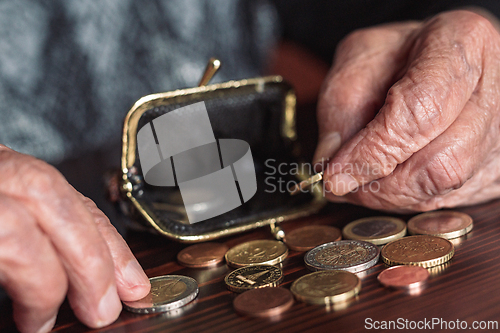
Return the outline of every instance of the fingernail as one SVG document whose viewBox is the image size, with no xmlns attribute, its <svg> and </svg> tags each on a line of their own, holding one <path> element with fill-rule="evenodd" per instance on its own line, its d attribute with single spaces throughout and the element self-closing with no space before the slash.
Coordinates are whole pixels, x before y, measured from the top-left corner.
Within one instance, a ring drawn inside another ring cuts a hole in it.
<svg viewBox="0 0 500 333">
<path fill-rule="evenodd" d="M 123 272 L 123 277 L 127 284 L 131 287 L 149 285 L 149 280 L 139 263 L 133 258 L 127 265 Z"/>
<path fill-rule="evenodd" d="M 54 326 L 57 318 L 57 314 L 51 318 L 37 330 L 37 333 L 43 333 L 50 332 Z"/>
<path fill-rule="evenodd" d="M 316 170 L 317 172 L 322 170 L 324 164 L 328 159 L 332 157 L 335 152 L 340 148 L 341 144 L 341 137 L 339 132 L 332 132 L 327 135 L 320 140 L 316 149 L 313 159 L 313 164 L 315 167 L 318 166 L 318 169 L 321 165 L 321 170 Z"/>
<path fill-rule="evenodd" d="M 342 196 L 356 189 L 359 185 L 353 177 L 349 175 L 344 173 L 342 173 L 333 175 L 329 180 L 324 181 L 326 190 L 332 193 L 337 196 Z"/>
<path fill-rule="evenodd" d="M 108 289 L 104 296 L 101 299 L 98 307 L 98 311 L 99 319 L 94 328 L 98 328 L 106 326 L 110 324 L 115 321 L 118 317 L 121 311 L 122 307 L 120 300 L 118 296 L 116 287 L 113 283 Z"/>
</svg>

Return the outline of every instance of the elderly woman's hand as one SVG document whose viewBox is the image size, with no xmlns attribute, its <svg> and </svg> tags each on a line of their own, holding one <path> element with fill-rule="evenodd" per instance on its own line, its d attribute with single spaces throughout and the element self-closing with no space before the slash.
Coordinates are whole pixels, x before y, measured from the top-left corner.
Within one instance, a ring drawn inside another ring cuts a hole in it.
<svg viewBox="0 0 500 333">
<path fill-rule="evenodd" d="M 76 191 L 57 170 L 40 160 L 18 153 L 0 145 L 0 282 L 13 301 L 14 319 L 20 332 L 47 332 L 53 327 L 59 307 L 67 295 L 71 306 L 77 317 L 88 326 L 95 328 L 105 326 L 116 320 L 121 311 L 121 300 L 132 301 L 146 296 L 150 288 L 149 280 L 127 245 L 106 217 L 93 202 Z"/>
<path fill-rule="evenodd" d="M 318 107 L 320 140 L 314 159 L 316 163 L 326 158 L 324 182 L 329 200 L 337 202 L 351 202 L 377 209 L 400 211 L 422 211 L 477 203 L 500 197 L 500 35 L 490 21 L 482 16 L 469 11 L 453 11 L 440 14 L 425 23 L 413 22 L 386 25 L 354 32 L 343 41 L 337 51 L 334 64 L 324 84 Z"/>
</svg>

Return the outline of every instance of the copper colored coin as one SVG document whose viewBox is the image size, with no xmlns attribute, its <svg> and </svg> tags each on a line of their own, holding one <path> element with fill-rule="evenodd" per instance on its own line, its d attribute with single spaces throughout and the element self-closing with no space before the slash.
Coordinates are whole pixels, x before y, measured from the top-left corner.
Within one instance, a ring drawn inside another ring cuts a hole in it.
<svg viewBox="0 0 500 333">
<path fill-rule="evenodd" d="M 429 275 L 428 270 L 422 267 L 416 266 L 395 266 L 384 270 L 378 275 L 378 279 L 380 283 L 387 287 L 404 288 L 413 288 L 420 287 L 428 279 Z"/>
<path fill-rule="evenodd" d="M 454 256 L 454 245 L 448 240 L 440 237 L 428 235 L 417 235 L 415 236 L 410 236 L 398 239 L 389 243 L 383 247 L 381 254 L 383 262 L 390 266 L 405 265 L 409 265 L 418 266 L 426 268 L 440 265 L 449 261 Z"/>
<path fill-rule="evenodd" d="M 329 226 L 321 225 L 312 225 L 296 229 L 290 232 L 285 234 L 285 242 L 288 247 L 292 250 L 297 251 L 307 251 L 317 246 L 322 244 L 340 240 L 341 238 L 341 231 L 337 228 Z"/>
<path fill-rule="evenodd" d="M 457 238 L 471 231 L 473 227 L 473 219 L 467 214 L 460 212 L 443 210 L 445 211 L 436 211 L 420 214 L 412 218 L 408 222 L 408 229 L 410 233 L 415 235 L 419 234 L 432 235 L 449 239 Z"/>
<path fill-rule="evenodd" d="M 241 294 L 234 299 L 233 305 L 236 311 L 242 314 L 255 317 L 268 317 L 278 315 L 287 310 L 293 305 L 294 301 L 292 293 L 287 289 L 279 287 L 267 287 L 247 291 Z"/>
<path fill-rule="evenodd" d="M 203 243 L 190 246 L 184 249 L 178 253 L 177 258 L 179 263 L 187 267 L 200 268 L 214 266 L 223 261 L 225 253 L 227 252 L 229 248 L 226 245 L 218 243 Z"/>
</svg>

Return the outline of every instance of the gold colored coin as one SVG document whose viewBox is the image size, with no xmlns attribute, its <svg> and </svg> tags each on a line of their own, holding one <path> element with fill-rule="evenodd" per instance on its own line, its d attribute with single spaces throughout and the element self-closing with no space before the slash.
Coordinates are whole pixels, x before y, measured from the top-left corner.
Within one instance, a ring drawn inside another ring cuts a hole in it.
<svg viewBox="0 0 500 333">
<path fill-rule="evenodd" d="M 391 266 L 398 265 L 412 265 L 424 267 L 424 268 L 436 266 L 444 263 L 450 260 L 454 254 L 454 245 L 448 240 L 440 237 L 427 235 L 416 235 L 402 238 L 389 243 L 383 247 L 381 253 L 384 263 Z"/>
<path fill-rule="evenodd" d="M 449 239 L 456 238 L 466 234 L 472 230 L 473 226 L 473 219 L 467 214 L 456 211 L 434 211 L 420 214 L 412 218 L 408 221 L 408 229 L 410 233 L 414 235 L 417 234 L 431 235 Z"/>
<path fill-rule="evenodd" d="M 231 291 L 239 293 L 252 289 L 268 287 L 276 287 L 283 279 L 283 273 L 281 269 L 275 266 L 269 265 L 250 265 L 235 270 L 227 275 L 225 278 L 226 285 Z"/>
<path fill-rule="evenodd" d="M 377 216 L 375 217 L 369 217 L 356 220 L 348 224 L 343 228 L 342 232 L 345 239 L 360 240 L 370 242 L 376 245 L 382 245 L 402 237 L 406 235 L 406 223 L 402 220 L 397 218 L 385 216 Z"/>
<path fill-rule="evenodd" d="M 296 299 L 311 304 L 331 304 L 345 301 L 357 295 L 361 289 L 361 280 L 354 274 L 346 271 L 334 270 L 329 271 L 320 271 L 308 274 L 296 280 L 291 286 L 291 290 Z"/>
<path fill-rule="evenodd" d="M 288 249 L 283 242 L 272 240 L 255 240 L 240 244 L 232 248 L 225 254 L 226 262 L 233 267 L 243 267 L 248 265 L 259 264 L 274 265 L 282 262 L 288 256 Z"/>
</svg>

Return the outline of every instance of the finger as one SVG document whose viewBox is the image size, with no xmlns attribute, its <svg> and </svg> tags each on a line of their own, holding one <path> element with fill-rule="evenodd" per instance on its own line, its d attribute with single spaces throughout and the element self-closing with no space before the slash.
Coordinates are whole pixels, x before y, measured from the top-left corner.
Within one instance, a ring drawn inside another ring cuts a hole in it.
<svg viewBox="0 0 500 333">
<path fill-rule="evenodd" d="M 150 292 L 150 283 L 148 278 L 140 265 L 132 253 L 127 244 L 111 223 L 107 217 L 96 205 L 92 200 L 82 195 L 79 196 L 91 213 L 98 230 L 107 243 L 110 252 L 113 259 L 117 286 L 119 296 L 124 301 L 134 301 L 144 297 Z"/>
<path fill-rule="evenodd" d="M 63 267 L 58 258 L 57 254 L 49 240 L 38 227 L 34 218 L 23 208 L 22 204 L 10 198 L 0 195 L 0 282 L 13 300 L 14 319 L 20 332 L 49 332 L 54 324 L 58 310 L 65 297 L 67 289 L 67 278 Z"/>
<path fill-rule="evenodd" d="M 108 247 L 98 231 L 91 215 L 74 190 L 56 170 L 47 164 L 29 156 L 7 151 L 0 151 L 0 172 L 6 179 L 0 184 L 0 190 L 22 200 L 25 206 L 37 220 L 39 226 L 51 241 L 65 269 L 69 282 L 68 299 L 76 315 L 82 322 L 91 327 L 101 327 L 109 324 L 115 320 L 121 311 L 121 303 L 118 296 L 115 282 L 113 262 Z"/>
<path fill-rule="evenodd" d="M 385 25 L 375 28 L 360 30 L 352 34 L 343 41 L 336 52 L 335 63 L 324 83 L 318 104 L 318 118 L 319 142 L 313 160 L 313 165 L 331 157 L 340 146 L 341 142 L 349 139 L 369 122 L 383 103 L 387 90 L 396 79 L 397 74 L 405 64 L 405 59 L 409 49 L 409 35 L 421 24 L 415 23 Z"/>
<path fill-rule="evenodd" d="M 338 153 L 329 165 L 325 177 L 330 190 L 336 195 L 343 195 L 355 189 L 360 185 L 385 177 L 394 171 L 397 165 L 402 163 L 445 131 L 456 119 L 469 99 L 477 84 L 481 75 L 482 61 L 482 39 L 487 32 L 491 33 L 495 29 L 482 16 L 468 12 L 462 12 L 454 17 L 457 23 L 450 26 L 442 23 L 439 19 L 432 22 L 421 32 L 424 36 L 432 33 L 432 38 L 420 38 L 414 51 L 415 57 L 404 77 L 390 89 L 384 105 L 378 115 L 346 145 Z"/>
</svg>

